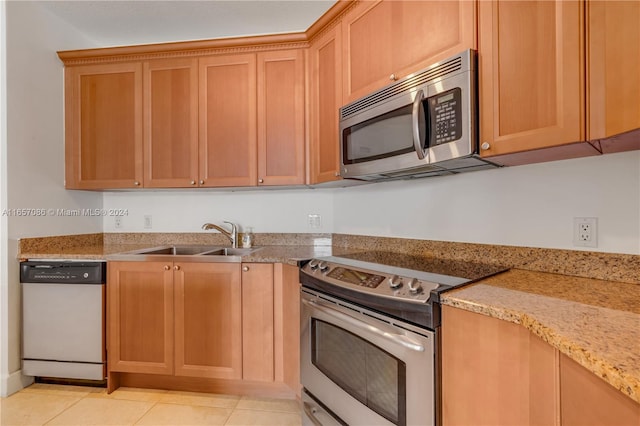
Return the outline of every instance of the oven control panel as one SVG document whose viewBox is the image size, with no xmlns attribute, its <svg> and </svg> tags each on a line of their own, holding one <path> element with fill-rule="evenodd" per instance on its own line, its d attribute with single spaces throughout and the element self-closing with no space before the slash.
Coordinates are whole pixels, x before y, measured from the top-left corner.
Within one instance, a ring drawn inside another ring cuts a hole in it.
<svg viewBox="0 0 640 426">
<path fill-rule="evenodd" d="M 430 297 L 430 291 L 439 287 L 438 283 L 396 273 L 395 271 L 385 272 L 347 265 L 340 264 L 324 260 L 313 259 L 302 268 L 303 273 L 307 274 L 327 283 L 365 293 L 419 303 L 426 303 Z"/>
</svg>

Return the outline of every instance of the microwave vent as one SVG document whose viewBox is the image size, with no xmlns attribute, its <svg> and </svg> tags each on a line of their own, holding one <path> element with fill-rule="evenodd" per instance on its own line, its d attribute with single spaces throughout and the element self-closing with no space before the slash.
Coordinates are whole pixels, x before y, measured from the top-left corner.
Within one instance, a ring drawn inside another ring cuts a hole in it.
<svg viewBox="0 0 640 426">
<path fill-rule="evenodd" d="M 341 119 L 345 119 L 370 107 L 378 104 L 405 92 L 452 73 L 459 72 L 462 68 L 463 56 L 458 56 L 409 76 L 378 91 L 373 93 L 345 106 L 340 109 Z"/>
</svg>

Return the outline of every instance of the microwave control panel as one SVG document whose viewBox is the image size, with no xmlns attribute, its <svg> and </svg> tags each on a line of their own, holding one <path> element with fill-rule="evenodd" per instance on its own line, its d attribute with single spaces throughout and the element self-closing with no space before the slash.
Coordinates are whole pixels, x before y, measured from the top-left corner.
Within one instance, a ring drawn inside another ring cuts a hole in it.
<svg viewBox="0 0 640 426">
<path fill-rule="evenodd" d="M 429 146 L 435 146 L 455 141 L 462 137 L 462 94 L 460 88 L 455 88 L 428 98 L 428 113 L 430 124 L 430 137 Z"/>
</svg>

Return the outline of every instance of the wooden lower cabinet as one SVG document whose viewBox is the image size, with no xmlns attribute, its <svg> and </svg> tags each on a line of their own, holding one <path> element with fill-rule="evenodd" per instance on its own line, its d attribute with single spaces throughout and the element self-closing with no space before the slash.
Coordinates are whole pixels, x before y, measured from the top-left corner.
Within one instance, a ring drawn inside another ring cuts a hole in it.
<svg viewBox="0 0 640 426">
<path fill-rule="evenodd" d="M 124 386 L 285 397 L 299 396 L 299 289 L 297 267 L 281 264 L 251 263 L 145 262 L 109 262 L 107 337 L 108 369 L 108 392 Z"/>
<path fill-rule="evenodd" d="M 442 306 L 442 411 L 443 425 L 558 425 L 556 413 L 559 401 L 557 381 L 558 371 L 558 351 L 535 336 L 522 326 L 486 316 L 447 306 Z"/>
<path fill-rule="evenodd" d="M 561 424 L 572 426 L 594 426 L 599 425 L 616 426 L 640 426 L 640 405 L 565 355 L 560 355 L 561 409 Z"/>
<path fill-rule="evenodd" d="M 146 373 L 151 374 L 173 374 L 174 370 L 174 311 L 173 270 L 165 268 L 167 262 L 108 262 L 107 309 L 107 350 L 109 371 Z"/>
<path fill-rule="evenodd" d="M 566 425 L 585 426 L 590 425 L 609 426 L 613 425 L 640 426 L 640 405 L 530 332 L 523 326 L 483 315 L 443 305 L 442 310 L 441 346 L 442 350 L 442 422 L 443 426 L 456 425 Z"/>
<path fill-rule="evenodd" d="M 205 377 L 227 379 L 242 379 L 242 294 L 240 270 L 240 263 L 181 263 L 174 265 L 175 316 L 175 376 Z"/>
<path fill-rule="evenodd" d="M 242 340 L 243 349 L 241 358 L 243 370 L 242 379 L 269 382 L 274 381 L 274 305 L 273 264 L 253 264 L 243 264 L 242 275 Z"/>
</svg>

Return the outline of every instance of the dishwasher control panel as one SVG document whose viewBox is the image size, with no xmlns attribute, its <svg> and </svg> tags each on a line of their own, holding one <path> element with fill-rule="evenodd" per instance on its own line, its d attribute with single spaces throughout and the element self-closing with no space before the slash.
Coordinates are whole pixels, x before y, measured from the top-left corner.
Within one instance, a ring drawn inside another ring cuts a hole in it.
<svg viewBox="0 0 640 426">
<path fill-rule="evenodd" d="M 93 262 L 85 261 L 28 261 L 20 263 L 20 283 L 54 283 L 77 284 L 104 284 L 106 281 L 106 262 L 98 261 Z"/>
</svg>

